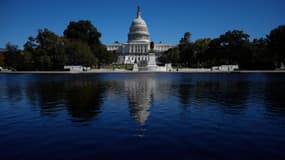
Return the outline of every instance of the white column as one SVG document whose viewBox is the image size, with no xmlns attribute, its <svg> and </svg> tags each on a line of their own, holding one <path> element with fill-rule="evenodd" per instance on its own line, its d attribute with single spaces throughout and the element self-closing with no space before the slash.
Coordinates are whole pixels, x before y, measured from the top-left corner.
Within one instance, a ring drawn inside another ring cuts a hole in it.
<svg viewBox="0 0 285 160">
<path fill-rule="evenodd" d="M 136 53 L 138 53 L 138 45 L 136 45 Z"/>
</svg>

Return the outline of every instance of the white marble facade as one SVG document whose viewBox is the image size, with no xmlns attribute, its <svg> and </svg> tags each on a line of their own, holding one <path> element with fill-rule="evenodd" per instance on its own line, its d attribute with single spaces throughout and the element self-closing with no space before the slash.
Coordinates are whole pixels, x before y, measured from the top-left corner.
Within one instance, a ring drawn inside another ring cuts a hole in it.
<svg viewBox="0 0 285 160">
<path fill-rule="evenodd" d="M 142 19 L 140 7 L 138 7 L 137 11 L 137 15 L 135 19 L 133 20 L 129 30 L 128 37 L 128 42 L 126 43 L 118 43 L 118 42 L 108 45 L 106 45 L 108 51 L 114 51 L 119 54 L 118 63 L 129 64 L 140 63 L 144 63 L 148 61 L 149 59 L 149 55 L 148 55 L 151 50 L 150 43 L 150 34 L 149 34 L 146 22 Z M 175 47 L 175 45 L 167 44 L 161 42 L 159 43 L 155 43 L 152 52 L 157 53 L 165 52 L 166 51 L 171 48 Z"/>
</svg>

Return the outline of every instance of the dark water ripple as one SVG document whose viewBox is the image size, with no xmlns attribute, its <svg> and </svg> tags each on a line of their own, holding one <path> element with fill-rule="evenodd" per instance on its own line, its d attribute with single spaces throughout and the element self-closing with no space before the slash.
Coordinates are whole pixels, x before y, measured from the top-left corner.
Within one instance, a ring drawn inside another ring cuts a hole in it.
<svg viewBox="0 0 285 160">
<path fill-rule="evenodd" d="M 265 74 L 261 73 L 243 74 L 239 73 L 227 74 L 222 73 L 212 74 L 114 74 L 66 75 L 0 74 L 0 159 L 122 159 L 273 159 L 285 159 L 284 149 L 285 145 L 285 74 Z"/>
</svg>

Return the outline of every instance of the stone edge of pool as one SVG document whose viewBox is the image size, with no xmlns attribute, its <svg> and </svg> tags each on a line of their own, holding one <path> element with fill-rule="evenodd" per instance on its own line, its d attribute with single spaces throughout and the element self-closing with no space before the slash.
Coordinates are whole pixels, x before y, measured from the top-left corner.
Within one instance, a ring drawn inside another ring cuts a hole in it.
<svg viewBox="0 0 285 160">
<path fill-rule="evenodd" d="M 285 73 L 285 70 L 248 70 L 230 71 L 180 71 L 164 72 L 160 72 L 142 71 L 125 71 L 107 70 L 102 71 L 100 70 L 95 70 L 91 71 L 76 71 L 78 72 L 70 71 L 0 71 L 0 74 L 88 74 L 107 73 Z"/>
</svg>

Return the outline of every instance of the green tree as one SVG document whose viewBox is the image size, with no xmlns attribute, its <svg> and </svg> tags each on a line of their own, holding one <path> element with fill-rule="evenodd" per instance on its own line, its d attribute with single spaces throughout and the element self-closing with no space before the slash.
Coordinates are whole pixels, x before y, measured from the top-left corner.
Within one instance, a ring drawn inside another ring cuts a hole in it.
<svg viewBox="0 0 285 160">
<path fill-rule="evenodd" d="M 198 68 L 199 67 L 203 67 L 207 65 L 203 63 L 206 52 L 208 50 L 210 42 L 211 42 L 211 39 L 209 38 L 205 38 L 201 39 L 198 39 L 194 42 L 193 47 L 194 58 L 196 62 Z"/>
<path fill-rule="evenodd" d="M 34 70 L 34 62 L 32 52 L 30 52 L 26 50 L 24 50 L 23 55 L 23 68 L 21 69 L 26 70 Z"/>
<path fill-rule="evenodd" d="M 8 43 L 7 42 L 6 47 L 7 52 L 5 52 L 5 66 L 9 68 L 9 69 L 16 70 L 20 70 L 22 65 L 23 65 L 23 56 L 21 52 L 22 51 L 17 48 L 19 47 L 10 43 Z"/>
<path fill-rule="evenodd" d="M 5 64 L 5 58 L 4 53 L 0 53 L 0 67 L 4 66 Z"/>
<path fill-rule="evenodd" d="M 268 40 L 263 38 L 259 38 L 261 39 L 254 39 L 251 45 L 252 55 L 252 69 L 274 69 L 274 64 L 273 57 L 269 50 L 268 45 Z"/>
<path fill-rule="evenodd" d="M 24 45 L 24 64 L 25 70 L 34 70 L 35 68 L 34 59 L 34 55 L 36 51 L 35 51 L 37 47 L 37 45 L 35 41 L 35 38 L 31 37 L 29 37 L 27 42 Z"/>
<path fill-rule="evenodd" d="M 24 46 L 24 50 L 25 64 L 30 66 L 31 65 L 35 68 L 33 69 L 45 70 L 58 69 L 62 69 L 64 64 L 66 63 L 66 60 L 64 54 L 64 43 L 63 39 L 47 29 L 43 29 L 38 31 L 38 35 L 34 38 L 30 37 Z"/>
<path fill-rule="evenodd" d="M 269 41 L 269 47 L 271 52 L 272 52 L 274 58 L 275 64 L 276 62 L 279 66 L 280 64 L 281 63 L 285 63 L 285 25 L 281 25 L 271 31 L 269 35 L 267 37 Z"/>
<path fill-rule="evenodd" d="M 180 62 L 180 52 L 178 47 L 174 47 L 176 48 L 172 48 L 167 51 L 163 53 L 162 54 L 159 58 L 159 61 L 165 63 L 175 63 L 173 64 L 177 63 L 176 64 Z"/>
<path fill-rule="evenodd" d="M 98 59 L 97 63 L 104 64 L 108 64 L 114 62 L 117 58 L 115 54 L 106 50 L 105 46 L 103 46 L 100 40 L 101 34 L 102 33 L 98 32 L 95 26 L 93 26 L 91 22 L 87 20 L 81 20 L 77 22 L 70 22 L 67 28 L 65 29 L 64 33 L 64 37 L 69 40 L 72 41 L 81 41 L 82 43 L 86 43 L 90 48 L 95 57 Z"/>
<path fill-rule="evenodd" d="M 194 57 L 193 48 L 193 44 L 190 42 L 191 34 L 190 32 L 187 32 L 183 34 L 185 35 L 181 38 L 179 45 L 180 59 L 180 63 L 184 64 L 183 65 L 188 67 L 193 64 L 193 55 Z"/>
<path fill-rule="evenodd" d="M 96 58 L 92 53 L 91 49 L 90 48 L 87 44 L 80 41 L 66 41 L 65 44 L 65 51 L 67 59 L 67 64 L 70 65 L 78 65 L 91 66 L 96 64 L 97 63 L 97 59 Z"/>
<path fill-rule="evenodd" d="M 190 39 L 192 34 L 189 32 L 185 32 L 183 37 L 180 39 L 179 44 L 182 45 L 186 45 L 190 43 Z"/>
<path fill-rule="evenodd" d="M 67 27 L 64 31 L 64 37 L 68 39 L 79 40 L 85 42 L 86 42 L 90 45 L 99 44 L 101 44 L 100 37 L 101 37 L 101 33 L 97 31 L 97 29 L 93 26 L 91 22 L 87 20 L 81 20 L 77 22 L 71 21 Z"/>
<path fill-rule="evenodd" d="M 220 45 L 220 41 L 222 41 L 218 38 L 216 38 L 212 40 L 209 44 L 209 46 L 203 58 L 203 61 L 206 66 L 209 67 L 217 65 L 225 64 L 224 61 L 225 61 L 222 52 L 222 46 Z"/>
<path fill-rule="evenodd" d="M 207 50 L 207 54 L 208 62 L 212 65 L 233 64 L 237 64 L 241 67 L 239 68 L 247 69 L 251 67 L 251 61 L 252 57 L 250 47 L 249 35 L 239 30 L 232 30 L 234 31 L 229 31 L 222 35 L 218 38 L 215 39 L 210 42 L 208 52 Z"/>
</svg>

